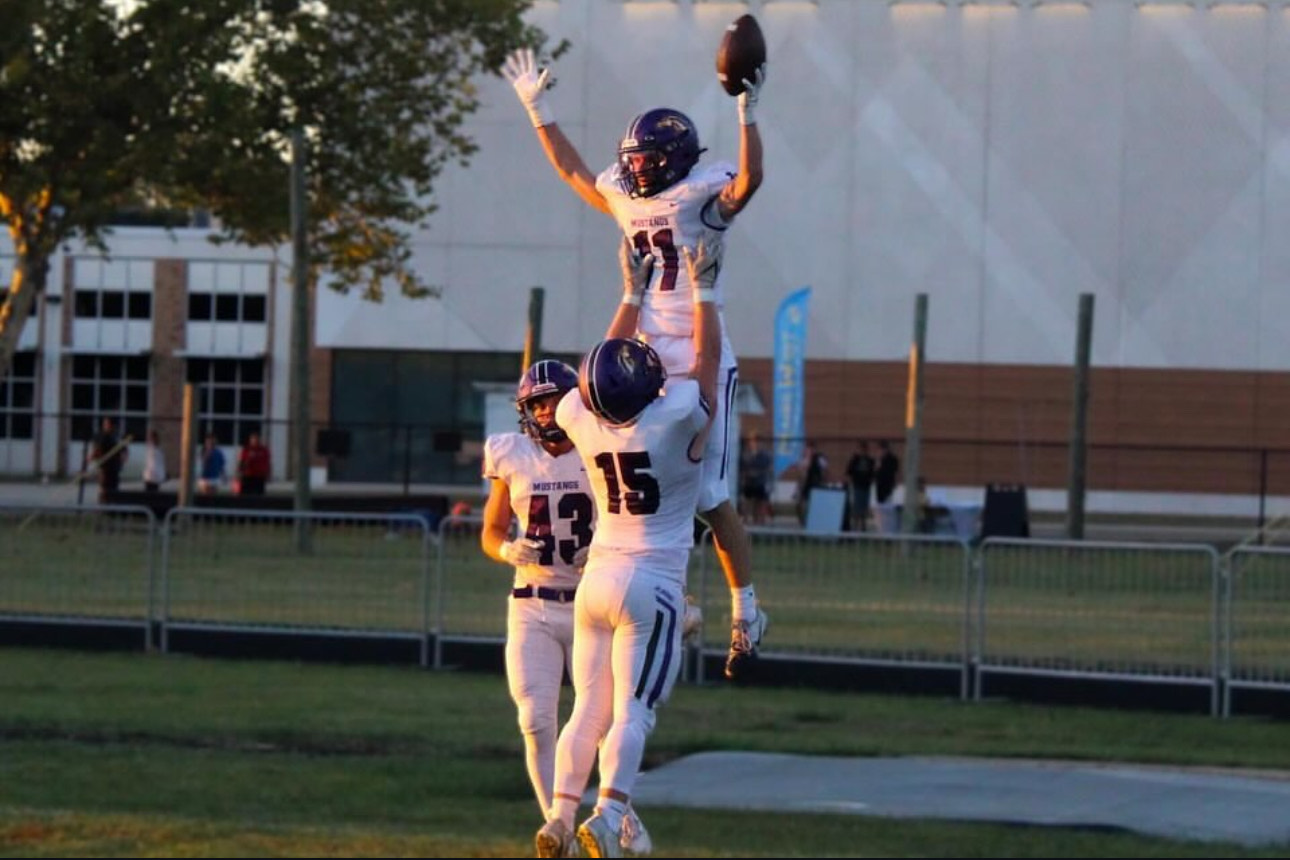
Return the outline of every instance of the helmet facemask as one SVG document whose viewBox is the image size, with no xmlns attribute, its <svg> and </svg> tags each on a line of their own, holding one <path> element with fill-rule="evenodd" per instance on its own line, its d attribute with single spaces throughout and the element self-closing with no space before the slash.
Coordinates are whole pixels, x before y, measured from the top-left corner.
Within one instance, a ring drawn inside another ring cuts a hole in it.
<svg viewBox="0 0 1290 860">
<path fill-rule="evenodd" d="M 546 397 L 555 397 L 555 404 L 567 392 L 578 387 L 577 373 L 570 367 L 562 362 L 548 359 L 536 362 L 523 374 L 517 388 L 515 404 L 519 417 L 519 424 L 523 432 L 535 441 L 549 443 L 560 443 L 567 440 L 567 434 L 554 422 L 554 407 L 550 412 L 550 418 L 547 424 L 540 423 L 534 413 L 533 408 L 536 403 Z"/>
<path fill-rule="evenodd" d="M 704 149 L 699 146 L 698 135 L 693 123 L 682 112 L 660 107 L 636 117 L 629 126 L 618 147 L 618 162 L 625 189 L 632 197 L 648 197 L 658 194 L 685 178 L 697 162 Z"/>
<path fill-rule="evenodd" d="M 563 392 L 533 396 L 526 401 L 516 403 L 517 410 L 520 414 L 519 423 L 524 433 L 539 442 L 559 443 L 568 439 L 567 434 L 555 423 L 554 408 Z M 552 398 L 551 408 L 545 424 L 540 421 L 535 413 L 535 406 L 546 398 Z"/>
<path fill-rule="evenodd" d="M 634 197 L 650 197 L 664 190 L 676 181 L 674 169 L 669 169 L 667 155 L 656 148 L 632 148 L 619 153 L 619 162 L 624 174 L 630 177 L 630 185 L 629 194 Z"/>
</svg>

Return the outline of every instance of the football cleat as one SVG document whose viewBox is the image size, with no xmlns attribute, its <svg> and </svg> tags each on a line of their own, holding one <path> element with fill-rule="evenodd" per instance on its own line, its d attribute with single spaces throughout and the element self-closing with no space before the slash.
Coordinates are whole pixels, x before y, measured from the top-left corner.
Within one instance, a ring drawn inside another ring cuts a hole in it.
<svg viewBox="0 0 1290 860">
<path fill-rule="evenodd" d="M 633 808 L 629 807 L 628 811 L 623 820 L 622 830 L 620 840 L 620 846 L 628 856 L 646 856 L 652 852 L 652 840 L 646 828 Z"/>
<path fill-rule="evenodd" d="M 577 836 L 586 856 L 594 858 L 615 857 L 622 857 L 622 832 L 613 830 L 607 820 L 597 813 L 588 818 L 578 829 Z"/>
<path fill-rule="evenodd" d="M 576 844 L 574 835 L 561 819 L 556 818 L 547 821 L 537 833 L 535 839 L 537 858 L 559 858 L 575 856 L 574 848 Z"/>
</svg>

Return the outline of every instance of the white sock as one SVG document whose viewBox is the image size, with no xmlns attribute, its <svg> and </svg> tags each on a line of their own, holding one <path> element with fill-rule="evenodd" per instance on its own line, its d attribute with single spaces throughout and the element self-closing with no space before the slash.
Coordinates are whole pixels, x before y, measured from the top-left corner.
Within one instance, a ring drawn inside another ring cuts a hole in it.
<svg viewBox="0 0 1290 860">
<path fill-rule="evenodd" d="M 750 622 L 756 618 L 757 606 L 754 586 L 750 585 L 744 588 L 735 587 L 731 588 L 732 602 L 732 617 L 735 622 L 742 621 Z"/>
<path fill-rule="evenodd" d="M 579 805 L 577 801 L 557 795 L 548 814 L 548 820 L 560 819 L 572 830 Z"/>
</svg>

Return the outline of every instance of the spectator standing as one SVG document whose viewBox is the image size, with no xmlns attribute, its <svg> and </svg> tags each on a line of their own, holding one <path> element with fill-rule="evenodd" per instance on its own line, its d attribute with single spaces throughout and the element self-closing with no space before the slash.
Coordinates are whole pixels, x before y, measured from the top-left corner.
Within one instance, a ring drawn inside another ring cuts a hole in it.
<svg viewBox="0 0 1290 860">
<path fill-rule="evenodd" d="M 805 526 L 809 502 L 810 494 L 812 490 L 825 484 L 828 465 L 826 458 L 818 449 L 813 441 L 807 441 L 803 458 L 801 462 L 802 473 L 797 502 L 797 512 L 800 523 Z"/>
<path fill-rule="evenodd" d="M 851 494 L 852 528 L 858 531 L 867 531 L 869 515 L 871 490 L 875 474 L 876 464 L 870 453 L 867 441 L 860 440 L 846 467 L 846 473 L 850 484 Z"/>
<path fill-rule="evenodd" d="M 743 518 L 755 525 L 763 525 L 771 519 L 770 486 L 772 463 L 770 452 L 761 447 L 759 435 L 749 436 L 740 456 L 740 491 L 743 503 Z"/>
<path fill-rule="evenodd" d="M 198 486 L 199 492 L 209 495 L 216 493 L 226 477 L 226 461 L 223 453 L 218 446 L 214 433 L 208 433 L 205 437 L 202 455 Z"/>
<path fill-rule="evenodd" d="M 877 504 L 885 504 L 890 500 L 895 487 L 899 470 L 899 458 L 892 452 L 888 442 L 884 440 L 879 442 L 879 450 L 880 454 L 875 477 L 875 495 Z"/>
<path fill-rule="evenodd" d="M 243 447 L 239 456 L 238 469 L 239 495 L 264 495 L 267 482 L 271 473 L 271 457 L 269 449 L 261 443 L 259 432 L 251 432 L 246 443 Z"/>
<path fill-rule="evenodd" d="M 164 450 L 162 449 L 158 431 L 152 428 L 148 433 L 144 456 L 143 481 L 145 492 L 157 492 L 162 484 L 167 480 L 167 476 Z"/>
<path fill-rule="evenodd" d="M 119 488 L 120 474 L 128 457 L 128 451 L 125 444 L 118 439 L 113 419 L 108 416 L 102 419 L 100 432 L 94 437 L 92 448 L 92 457 L 97 469 L 99 489 L 98 504 L 108 504 Z"/>
</svg>

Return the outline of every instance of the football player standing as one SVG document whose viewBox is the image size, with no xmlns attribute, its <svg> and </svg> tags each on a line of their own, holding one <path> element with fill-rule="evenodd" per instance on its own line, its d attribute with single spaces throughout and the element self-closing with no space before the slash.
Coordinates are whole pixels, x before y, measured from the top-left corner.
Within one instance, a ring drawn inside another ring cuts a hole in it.
<svg viewBox="0 0 1290 860">
<path fill-rule="evenodd" d="M 652 346 L 673 378 L 693 374 L 696 357 L 691 335 L 695 321 L 688 274 L 681 262 L 681 249 L 694 248 L 704 230 L 723 232 L 754 195 L 763 178 L 762 144 L 754 113 L 765 76 L 764 65 L 736 99 L 741 134 L 738 168 L 719 162 L 703 168 L 698 164 L 702 149 L 695 126 L 681 111 L 658 107 L 632 119 L 619 145 L 617 161 L 597 176 L 591 173 L 580 154 L 560 128 L 545 97 L 550 70 L 537 68 L 532 50 L 521 49 L 510 56 L 503 71 L 526 110 L 549 160 L 560 176 L 588 205 L 615 218 L 633 250 L 656 261 L 644 293 L 626 293 L 606 337 L 638 337 Z M 737 361 L 723 329 L 714 405 L 714 425 L 703 456 L 703 479 L 696 510 L 713 531 L 717 553 L 732 594 L 732 634 L 725 675 L 734 681 L 746 675 L 768 623 L 756 600 L 748 535 L 729 496 L 727 475 L 732 443 L 729 421 L 737 385 Z M 717 316 L 723 304 L 721 277 L 713 287 Z"/>
<path fill-rule="evenodd" d="M 600 787 L 594 813 L 579 826 L 575 835 L 589 857 L 620 857 L 631 796 L 647 739 L 655 724 L 657 708 L 667 700 L 678 677 L 685 606 L 684 593 L 690 551 L 694 544 L 693 515 L 702 486 L 702 457 L 712 417 L 708 399 L 715 390 L 721 338 L 713 287 L 721 253 L 719 233 L 701 241 L 694 257 L 686 247 L 681 252 L 694 285 L 686 297 L 695 304 L 696 378 L 669 378 L 653 346 L 631 338 L 608 338 L 591 349 L 581 362 L 578 391 L 565 394 L 556 409 L 556 421 L 574 443 L 592 484 L 598 522 L 576 600 L 573 657 L 574 708 L 557 744 L 554 804 L 535 840 L 539 857 L 566 856 L 572 846 L 574 819 L 599 748 Z M 622 251 L 628 293 L 647 278 L 646 258 Z"/>
<path fill-rule="evenodd" d="M 520 378 L 515 397 L 521 431 L 489 435 L 484 447 L 483 476 L 490 481 L 490 493 L 484 509 L 481 545 L 486 555 L 516 568 L 508 606 L 505 664 L 510 693 L 517 709 L 529 777 L 543 816 L 552 807 L 559 703 L 562 678 L 571 661 L 574 635 L 574 598 L 589 551 L 595 520 L 595 509 L 586 472 L 567 435 L 554 423 L 555 406 L 564 394 L 578 387 L 578 373 L 562 362 L 548 359 L 533 363 Z M 636 855 L 651 851 L 650 836 L 633 812 L 628 809 L 623 848 Z M 518 522 L 518 536 L 508 540 L 513 516 Z"/>
</svg>

